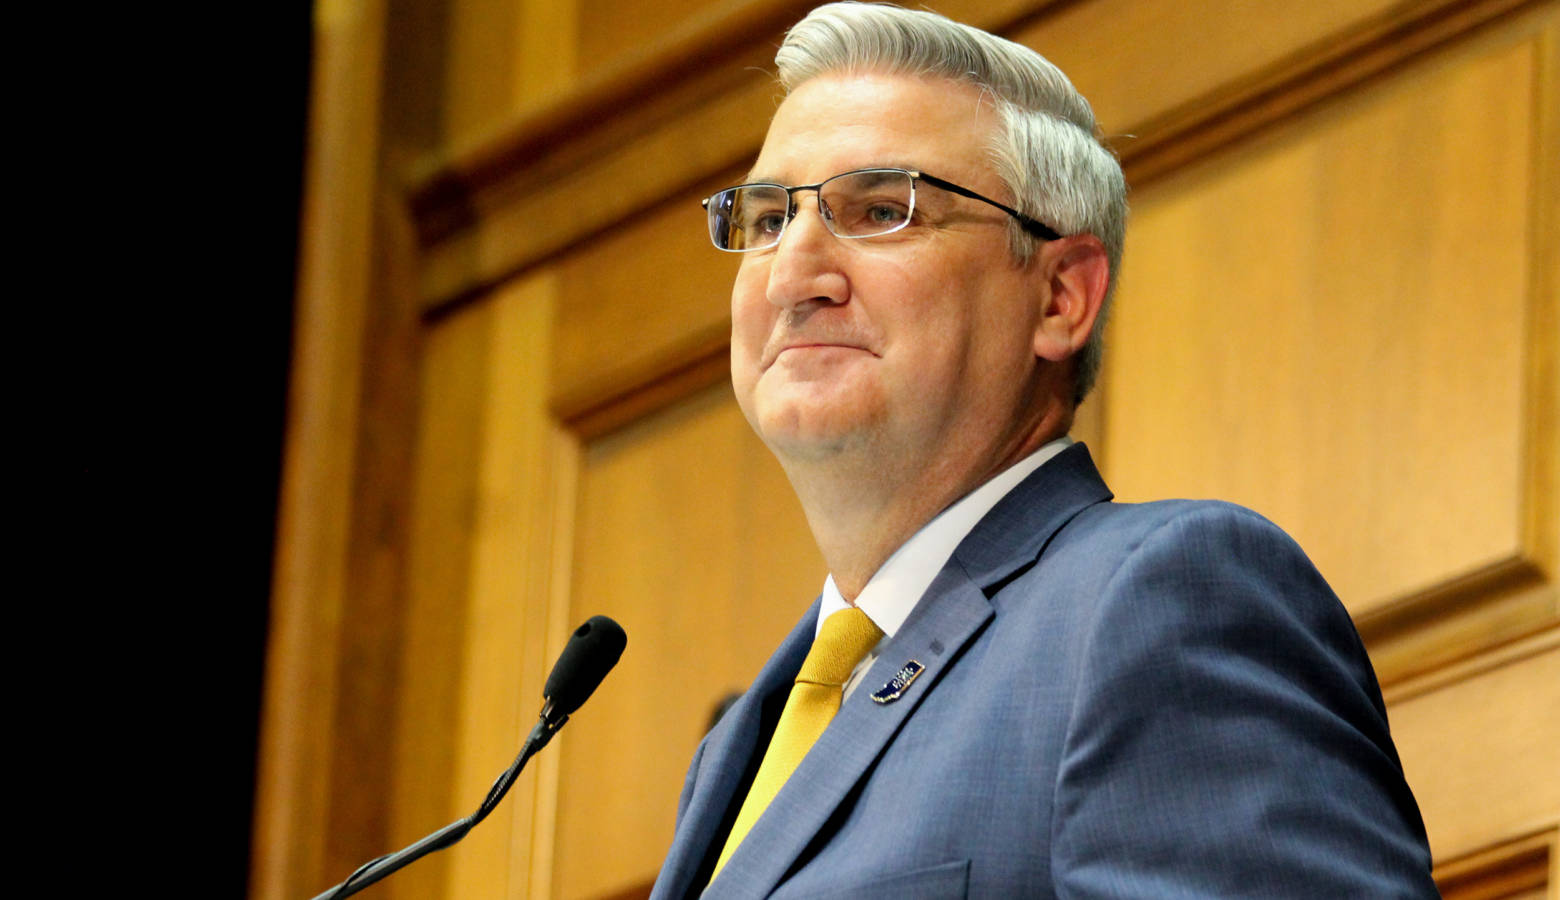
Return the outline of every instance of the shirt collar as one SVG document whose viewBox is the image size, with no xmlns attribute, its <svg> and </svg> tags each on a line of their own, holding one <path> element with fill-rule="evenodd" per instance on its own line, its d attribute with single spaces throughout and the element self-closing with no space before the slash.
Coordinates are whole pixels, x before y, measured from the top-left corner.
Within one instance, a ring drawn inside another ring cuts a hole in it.
<svg viewBox="0 0 1560 900">
<path fill-rule="evenodd" d="M 1072 444 L 1072 438 L 1064 436 L 1046 444 L 964 496 L 932 519 L 896 550 L 872 577 L 854 603 L 890 638 L 897 632 L 958 545 L 997 502 L 1045 462 Z M 830 574 L 825 581 L 816 629 L 820 630 L 827 616 L 848 606 Z"/>
</svg>

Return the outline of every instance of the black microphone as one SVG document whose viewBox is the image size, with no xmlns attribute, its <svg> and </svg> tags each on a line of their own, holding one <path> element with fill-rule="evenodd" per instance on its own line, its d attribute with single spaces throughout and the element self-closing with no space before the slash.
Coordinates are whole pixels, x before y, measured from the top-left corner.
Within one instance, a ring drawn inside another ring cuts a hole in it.
<svg viewBox="0 0 1560 900">
<path fill-rule="evenodd" d="M 597 615 L 589 619 L 574 632 L 547 679 L 544 689 L 545 704 L 542 713 L 543 721 L 556 721 L 558 727 L 586 701 L 618 661 L 626 644 L 626 634 L 618 623 L 605 616 Z"/>
<path fill-rule="evenodd" d="M 313 900 L 335 900 L 352 895 L 425 855 L 456 843 L 495 808 L 505 795 L 529 758 L 546 745 L 572 714 L 587 700 L 618 661 L 626 644 L 626 634 L 619 624 L 607 617 L 596 615 L 576 629 L 557 661 L 544 687 L 544 704 L 539 720 L 526 739 L 516 759 L 496 780 L 476 812 L 437 831 L 396 853 L 383 856 L 364 864 L 338 885 L 316 896 Z"/>
</svg>

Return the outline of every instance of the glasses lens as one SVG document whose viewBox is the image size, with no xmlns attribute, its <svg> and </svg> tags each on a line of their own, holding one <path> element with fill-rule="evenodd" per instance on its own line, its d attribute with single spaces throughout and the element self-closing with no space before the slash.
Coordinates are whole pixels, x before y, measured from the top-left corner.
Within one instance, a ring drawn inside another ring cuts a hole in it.
<svg viewBox="0 0 1560 900">
<path fill-rule="evenodd" d="M 776 244 L 786 222 L 789 210 L 789 194 L 780 186 L 759 184 L 738 186 L 717 193 L 708 204 L 710 235 L 716 247 L 723 250 L 738 251 L 761 249 Z"/>
<path fill-rule="evenodd" d="M 913 181 L 909 173 L 901 170 L 867 170 L 839 175 L 821 185 L 819 194 L 830 229 L 837 235 L 848 237 L 864 237 L 889 233 L 904 227 L 909 222 L 914 202 Z"/>
</svg>

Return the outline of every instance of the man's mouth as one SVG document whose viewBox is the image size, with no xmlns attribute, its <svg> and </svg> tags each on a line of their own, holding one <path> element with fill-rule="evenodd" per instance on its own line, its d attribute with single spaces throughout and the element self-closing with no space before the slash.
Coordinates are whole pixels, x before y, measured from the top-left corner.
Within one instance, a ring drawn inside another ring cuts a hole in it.
<svg viewBox="0 0 1560 900">
<path fill-rule="evenodd" d="M 783 343 L 774 352 L 765 355 L 764 367 L 766 368 L 787 354 L 793 352 L 804 352 L 838 350 L 872 353 L 862 344 L 845 341 L 813 340 L 802 340 Z"/>
</svg>

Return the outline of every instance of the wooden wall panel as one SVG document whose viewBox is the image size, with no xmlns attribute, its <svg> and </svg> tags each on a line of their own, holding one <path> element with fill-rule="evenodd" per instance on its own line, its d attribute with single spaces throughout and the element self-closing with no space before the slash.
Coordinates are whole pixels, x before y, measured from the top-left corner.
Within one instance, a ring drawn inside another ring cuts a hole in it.
<svg viewBox="0 0 1560 900">
<path fill-rule="evenodd" d="M 1481 44 L 1419 66 L 1139 192 L 1108 364 L 1108 476 L 1121 497 L 1220 496 L 1261 510 L 1294 533 L 1356 614 L 1501 561 L 1523 557 L 1525 356 L 1533 336 L 1525 322 L 1535 264 L 1533 252 L 1537 38 L 1528 30 L 1492 46 Z"/>
<path fill-rule="evenodd" d="M 388 723 L 396 751 L 390 846 L 402 847 L 470 810 L 462 809 L 469 801 L 453 793 L 459 747 L 452 723 L 459 710 L 462 678 L 471 674 L 461 651 L 469 625 L 470 553 L 473 544 L 486 382 L 493 308 L 485 304 L 453 317 L 425 337 L 424 374 L 411 511 L 406 604 L 407 644 L 403 649 L 397 715 Z M 441 854 L 405 872 L 385 888 L 398 897 L 435 896 L 447 877 L 451 857 Z"/>
<path fill-rule="evenodd" d="M 446 0 L 447 20 L 445 25 L 441 98 L 442 134 L 445 142 L 459 146 L 472 143 L 498 127 L 519 106 L 515 91 L 519 77 L 516 71 L 520 58 L 514 45 L 519 34 L 518 15 L 527 4 L 504 0 Z M 561 44 L 555 45 L 560 56 L 567 52 Z"/>
<path fill-rule="evenodd" d="M 1465 676 L 1428 692 L 1396 700 L 1390 710 L 1392 730 L 1407 774 L 1423 814 L 1435 859 L 1448 859 L 1560 826 L 1560 706 L 1560 629 L 1553 629 L 1510 651 L 1493 656 L 1485 669 L 1471 665 Z"/>
<path fill-rule="evenodd" d="M 540 165 L 526 168 L 527 177 L 479 200 L 480 227 L 460 230 L 429 248 L 420 288 L 431 307 L 489 288 L 542 258 L 563 253 L 581 240 L 631 227 L 636 214 L 666 199 L 669 187 L 681 189 L 690 175 L 702 181 L 710 172 L 729 170 L 760 144 L 777 93 L 771 78 L 750 71 L 727 93 L 678 110 L 685 116 L 648 123 L 594 150 L 590 168 L 579 168 L 572 159 L 555 162 L 556 172 Z"/>
<path fill-rule="evenodd" d="M 563 293 L 557 328 L 558 351 L 552 375 L 556 407 L 563 416 L 578 415 L 622 393 L 625 385 L 641 386 L 687 362 L 714 354 L 724 357 L 730 333 L 730 288 L 738 263 L 736 255 L 717 252 L 710 245 L 700 199 L 741 177 L 734 170 L 694 191 L 677 194 L 634 218 L 633 227 L 607 232 L 569 256 L 560 267 Z"/>
<path fill-rule="evenodd" d="M 689 20 L 722 5 L 719 0 L 646 0 L 626 4 L 620 0 L 578 0 L 579 57 L 585 64 L 583 75 L 599 73 L 653 47 L 674 30 L 687 27 Z"/>
<path fill-rule="evenodd" d="M 391 843 L 401 847 L 477 808 L 496 775 L 508 765 L 536 718 L 549 651 L 559 646 L 550 601 L 555 534 L 551 509 L 555 501 L 554 428 L 545 395 L 555 282 L 545 274 L 510 285 L 489 302 L 438 322 L 427 332 L 408 569 L 408 640 L 403 652 L 399 713 L 393 724 L 397 762 Z M 534 769 L 516 783 L 507 806 L 462 842 L 460 853 L 438 854 L 386 884 L 387 897 L 507 897 L 528 881 L 537 786 Z"/>
<path fill-rule="evenodd" d="M 1185 104 L 1207 104 L 1210 98 L 1300 55 L 1297 51 L 1336 39 L 1340 32 L 1372 28 L 1391 13 L 1402 19 L 1413 10 L 1447 5 L 1443 3 L 1388 0 L 1325 0 L 1284 9 L 1284 15 L 1274 15 L 1270 6 L 1237 0 L 1210 0 L 1193 4 L 1140 3 L 1133 0 L 1104 0 L 1097 2 L 1068 4 L 1011 35 L 1014 39 L 1035 48 L 1069 74 L 1088 99 L 1110 136 L 1172 114 Z M 1132 43 L 1130 51 L 1122 46 L 1123 33 Z M 1131 138 L 1117 142 L 1129 147 Z"/>
<path fill-rule="evenodd" d="M 568 536 L 555 534 L 549 510 L 555 500 L 553 457 L 554 426 L 542 390 L 550 360 L 549 345 L 555 281 L 545 274 L 509 285 L 494 300 L 488 345 L 490 356 L 477 477 L 465 632 L 459 653 L 471 668 L 463 682 L 455 728 L 459 747 L 452 793 L 474 809 L 536 721 L 550 651 L 559 646 L 556 631 L 574 627 L 550 615 L 553 543 Z M 448 887 L 451 897 L 513 897 L 528 877 L 536 772 L 516 784 L 507 810 L 495 815 L 491 833 L 467 838 L 473 845 L 451 859 Z"/>
<path fill-rule="evenodd" d="M 583 58 L 581 45 L 582 35 L 577 3 L 554 0 L 519 0 L 518 27 L 511 37 L 516 58 L 514 91 L 521 109 L 537 108 L 566 95 L 581 77 L 579 61 Z"/>
<path fill-rule="evenodd" d="M 616 617 L 629 633 L 629 646 L 617 670 L 561 737 L 555 898 L 597 898 L 653 879 L 672 834 L 676 803 L 688 762 L 717 701 L 728 692 L 744 688 L 820 589 L 825 572 L 785 478 L 738 413 L 727 386 L 712 388 L 588 446 L 581 468 L 572 608 L 575 619 L 600 611 Z"/>
<path fill-rule="evenodd" d="M 392 36 L 392 46 L 404 59 L 393 71 L 395 90 L 390 99 L 392 115 L 398 107 L 409 107 L 398 123 L 401 149 L 442 153 L 482 145 L 523 112 L 557 101 L 578 83 L 578 3 L 553 0 L 407 0 L 393 4 L 392 11 L 398 31 Z"/>
<path fill-rule="evenodd" d="M 385 896 L 591 898 L 640 890 L 653 876 L 669 838 L 682 774 L 716 697 L 745 685 L 818 589 L 824 570 L 781 471 L 749 431 L 722 383 L 732 259 L 706 248 L 697 198 L 739 176 L 758 146 L 777 93 L 765 71 L 780 31 L 810 4 L 791 0 L 667 0 L 625 16 L 598 0 L 391 4 L 382 130 L 362 104 L 381 48 L 377 6 L 353 37 L 358 69 L 318 99 L 317 122 L 348 120 L 362 147 L 381 147 L 378 176 L 358 152 L 322 160 L 315 203 L 345 184 L 356 210 L 373 198 L 416 223 L 416 241 L 379 231 L 344 241 L 321 220 L 304 239 L 324 271 L 349 275 L 328 291 L 310 279 L 298 410 L 328 410 L 345 431 L 334 454 L 298 442 L 330 440 L 332 427 L 305 421 L 288 453 L 317 463 L 289 473 L 266 728 L 273 761 L 262 803 L 268 873 L 256 896 L 283 898 L 326 886 L 310 832 L 335 832 L 329 856 L 388 829 L 391 850 L 472 809 L 532 721 L 545 672 L 572 626 L 598 611 L 619 617 L 630 636 L 621 667 L 519 783 L 506 806 L 455 850 L 436 855 L 378 888 Z M 1542 704 L 1553 705 L 1555 582 L 1560 575 L 1560 215 L 1553 159 L 1560 155 L 1560 43 L 1555 0 L 1336 0 L 1272 9 L 1226 0 L 1177 6 L 1116 0 L 948 0 L 943 11 L 1032 43 L 1068 69 L 1115 135 L 1137 194 L 1107 381 L 1082 423 L 1125 498 L 1199 493 L 1247 501 L 1292 528 L 1361 618 L 1414 786 L 1422 795 L 1449 897 L 1556 896 L 1556 798 L 1530 786 L 1560 765 Z M 410 431 L 418 434 L 405 474 L 355 478 L 350 499 L 319 478 Z M 317 356 L 322 345 L 370 375 L 364 399 Z M 384 613 L 351 643 L 339 640 L 340 611 Z M 417 387 L 377 379 L 378 361 L 421 372 Z M 421 329 L 421 357 L 400 354 L 399 329 Z M 309 744 L 297 721 L 339 731 Z M 365 740 L 355 723 L 384 722 L 384 740 Z M 371 257 L 380 284 L 360 283 L 360 256 Z M 421 405 L 385 401 L 398 384 Z M 327 772 L 307 770 L 326 745 Z M 353 753 L 372 778 L 356 784 Z"/>
</svg>

